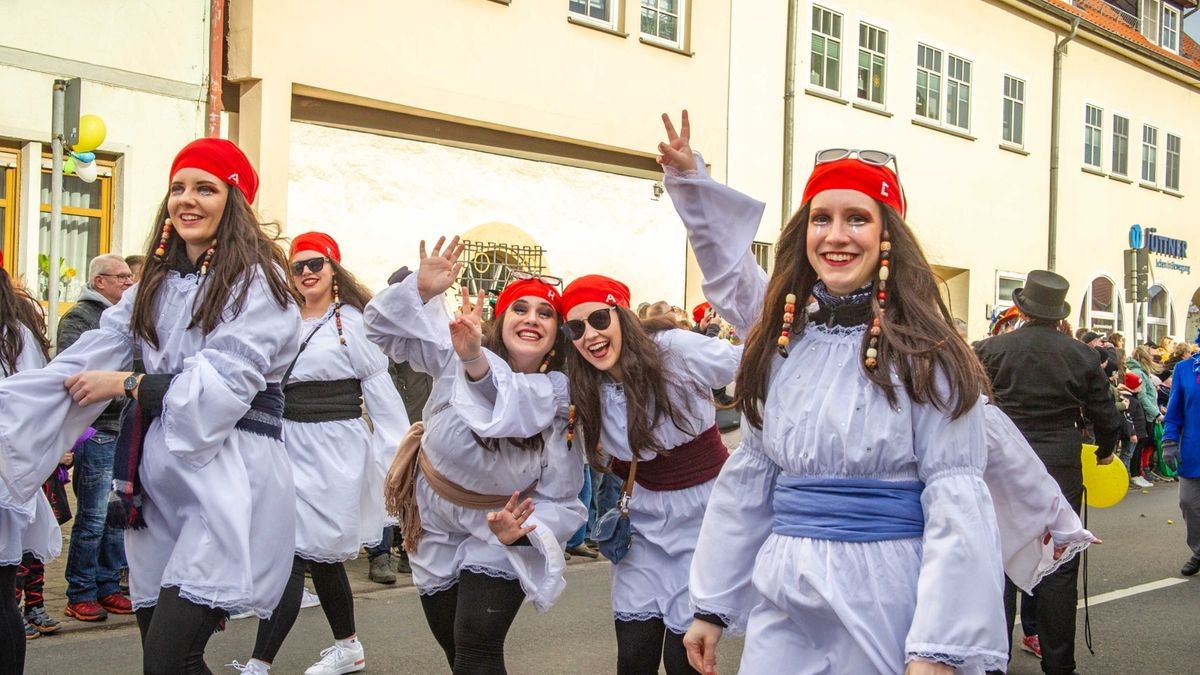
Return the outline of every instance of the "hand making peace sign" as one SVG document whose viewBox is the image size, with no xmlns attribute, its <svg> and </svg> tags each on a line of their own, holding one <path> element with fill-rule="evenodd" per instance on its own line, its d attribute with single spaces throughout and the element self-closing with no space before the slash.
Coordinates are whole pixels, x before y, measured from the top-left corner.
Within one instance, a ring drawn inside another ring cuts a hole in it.
<svg viewBox="0 0 1200 675">
<path fill-rule="evenodd" d="M 465 247 L 455 235 L 443 251 L 445 236 L 439 237 L 430 255 L 426 253 L 426 242 L 421 240 L 419 249 L 420 263 L 417 275 L 418 291 L 424 304 L 443 293 L 456 283 L 463 267 L 463 263 L 458 261 Z"/>
<path fill-rule="evenodd" d="M 687 110 L 683 110 L 681 114 L 681 126 L 678 134 L 668 114 L 664 113 L 662 119 L 667 135 L 667 142 L 660 142 L 658 148 L 660 155 L 657 159 L 658 163 L 664 166 L 668 166 L 682 172 L 695 170 L 697 166 L 690 144 L 690 124 Z"/>
</svg>

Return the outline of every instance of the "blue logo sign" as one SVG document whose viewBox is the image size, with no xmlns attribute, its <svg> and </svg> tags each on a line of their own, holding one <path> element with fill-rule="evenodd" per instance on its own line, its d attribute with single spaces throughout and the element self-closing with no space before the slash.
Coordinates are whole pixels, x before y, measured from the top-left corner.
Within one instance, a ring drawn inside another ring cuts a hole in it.
<svg viewBox="0 0 1200 675">
<path fill-rule="evenodd" d="M 1141 225 L 1136 223 L 1131 226 L 1129 233 L 1129 245 L 1131 249 L 1141 249 L 1144 245 L 1144 234 Z"/>
</svg>

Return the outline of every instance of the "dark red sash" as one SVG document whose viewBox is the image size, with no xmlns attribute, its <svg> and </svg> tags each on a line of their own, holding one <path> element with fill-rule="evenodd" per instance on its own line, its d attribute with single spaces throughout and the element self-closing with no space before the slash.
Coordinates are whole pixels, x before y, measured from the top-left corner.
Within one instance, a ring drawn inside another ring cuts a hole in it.
<svg viewBox="0 0 1200 675">
<path fill-rule="evenodd" d="M 651 461 L 640 459 L 635 483 L 647 489 L 658 491 L 680 490 L 708 482 L 718 475 L 729 454 L 718 429 L 715 425 L 693 439 L 670 450 L 668 454 L 660 454 Z M 614 459 L 611 464 L 612 471 L 624 481 L 628 475 L 630 463 Z"/>
</svg>

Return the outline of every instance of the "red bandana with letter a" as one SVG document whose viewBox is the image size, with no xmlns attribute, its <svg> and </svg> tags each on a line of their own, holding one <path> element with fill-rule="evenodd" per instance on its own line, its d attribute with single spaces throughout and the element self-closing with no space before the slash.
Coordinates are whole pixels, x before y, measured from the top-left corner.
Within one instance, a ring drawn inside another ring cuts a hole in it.
<svg viewBox="0 0 1200 675">
<path fill-rule="evenodd" d="M 600 275 L 588 275 L 576 279 L 569 284 L 563 292 L 562 311 L 564 316 L 574 307 L 587 302 L 599 302 L 613 306 L 630 307 L 630 292 L 628 287 L 623 283 L 614 279 Z"/>
</svg>

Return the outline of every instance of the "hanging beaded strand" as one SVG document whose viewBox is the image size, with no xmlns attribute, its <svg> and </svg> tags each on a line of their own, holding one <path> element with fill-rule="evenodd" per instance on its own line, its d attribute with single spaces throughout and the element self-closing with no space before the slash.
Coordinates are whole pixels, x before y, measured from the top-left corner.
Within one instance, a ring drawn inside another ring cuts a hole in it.
<svg viewBox="0 0 1200 675">
<path fill-rule="evenodd" d="M 172 226 L 172 222 L 170 218 L 165 219 L 163 224 L 159 243 L 155 250 L 154 255 L 155 258 L 161 261 L 165 258 L 166 249 Z"/>
<path fill-rule="evenodd" d="M 339 341 L 342 346 L 346 346 L 347 344 L 343 331 L 343 325 L 340 310 L 341 305 L 337 281 L 337 272 L 336 267 L 333 270 L 333 281 L 332 286 L 334 305 L 334 313 L 336 329 L 338 334 Z"/>
<path fill-rule="evenodd" d="M 887 299 L 887 282 L 890 276 L 890 253 L 891 249 L 890 234 L 886 226 L 882 231 L 880 247 L 880 265 L 877 274 L 877 300 L 878 310 L 877 314 L 873 319 L 869 330 L 870 336 L 864 356 L 864 365 L 870 371 L 874 371 L 878 364 L 878 350 L 881 334 L 881 319 L 885 316 Z"/>
<path fill-rule="evenodd" d="M 574 439 L 575 435 L 576 408 L 574 404 L 570 404 L 569 407 L 566 434 L 566 438 L 569 449 Z"/>
<path fill-rule="evenodd" d="M 780 335 L 777 341 L 777 347 L 780 354 L 783 358 L 787 358 L 795 311 L 796 295 L 792 293 L 788 293 L 785 298 L 785 301 Z"/>
<path fill-rule="evenodd" d="M 215 247 L 210 247 L 205 253 L 201 263 L 199 275 L 200 280 L 206 277 L 215 253 Z"/>
<path fill-rule="evenodd" d="M 551 363 L 556 354 L 556 349 L 552 348 L 547 354 L 544 358 L 538 370 L 539 373 L 544 373 L 548 370 Z"/>
</svg>

